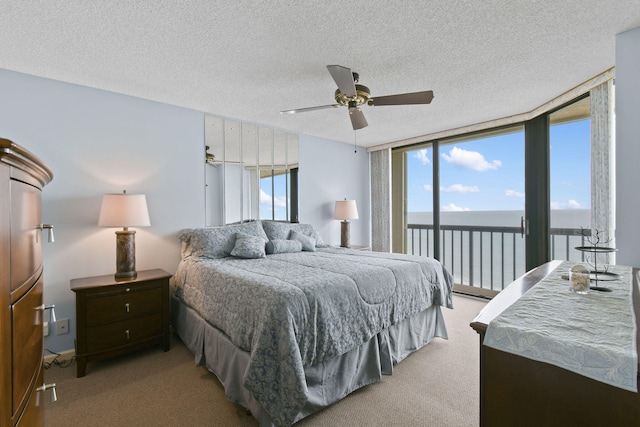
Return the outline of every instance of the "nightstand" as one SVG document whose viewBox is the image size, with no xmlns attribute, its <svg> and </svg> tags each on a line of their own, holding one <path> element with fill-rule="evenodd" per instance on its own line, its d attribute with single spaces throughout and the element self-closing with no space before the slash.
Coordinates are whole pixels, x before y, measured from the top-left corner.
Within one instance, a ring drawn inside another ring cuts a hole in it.
<svg viewBox="0 0 640 427">
<path fill-rule="evenodd" d="M 87 363 L 113 357 L 155 345 L 162 345 L 164 351 L 168 351 L 170 347 L 169 316 L 169 280 L 172 275 L 160 269 L 139 271 L 136 278 L 116 281 L 113 274 L 109 275 L 72 279 L 70 283 L 71 290 L 76 293 L 76 314 L 77 330 L 76 345 L 77 377 L 85 376 Z"/>
</svg>

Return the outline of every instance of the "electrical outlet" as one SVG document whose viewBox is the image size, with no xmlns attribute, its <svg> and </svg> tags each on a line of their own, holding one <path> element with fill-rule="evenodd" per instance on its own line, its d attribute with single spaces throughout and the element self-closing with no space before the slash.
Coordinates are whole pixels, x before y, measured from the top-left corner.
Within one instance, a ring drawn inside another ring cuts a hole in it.
<svg viewBox="0 0 640 427">
<path fill-rule="evenodd" d="M 45 337 L 49 335 L 49 322 L 43 322 L 43 336 L 45 336 Z"/>
<path fill-rule="evenodd" d="M 69 319 L 61 319 L 56 322 L 56 334 L 58 335 L 65 334 L 69 333 Z"/>
</svg>

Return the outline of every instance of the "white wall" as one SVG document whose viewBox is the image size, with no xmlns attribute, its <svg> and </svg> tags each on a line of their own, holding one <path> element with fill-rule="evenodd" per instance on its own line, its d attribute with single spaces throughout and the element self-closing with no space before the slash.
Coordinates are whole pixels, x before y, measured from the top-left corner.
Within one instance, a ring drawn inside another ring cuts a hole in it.
<svg viewBox="0 0 640 427">
<path fill-rule="evenodd" d="M 58 318 L 70 318 L 70 334 L 57 336 L 52 333 L 45 341 L 45 347 L 56 352 L 74 349 L 75 327 L 75 295 L 70 291 L 69 280 L 74 278 L 115 273 L 115 229 L 97 227 L 97 222 L 102 194 L 115 192 L 146 193 L 152 226 L 136 230 L 136 266 L 138 270 L 161 268 L 174 274 L 179 258 L 179 243 L 175 235 L 181 228 L 205 226 L 204 157 L 204 113 L 136 98 L 7 71 L 0 69 L 0 136 L 10 139 L 31 151 L 44 161 L 54 172 L 54 179 L 43 191 L 43 222 L 54 224 L 56 243 L 44 243 L 45 304 L 55 304 Z M 349 145 L 319 139 L 305 140 L 302 144 L 305 149 L 300 159 L 300 175 L 306 178 L 300 183 L 301 201 L 301 220 L 314 223 L 324 231 L 323 237 L 330 237 L 332 210 L 329 214 L 314 211 L 316 206 L 329 207 L 337 197 L 364 197 L 368 192 L 368 160 L 361 149 L 354 168 L 317 169 L 316 159 L 343 157 L 341 148 Z M 363 224 L 369 222 L 368 205 L 363 203 L 360 207 L 362 220 L 358 220 L 357 242 L 368 240 Z M 317 182 L 331 182 L 331 192 L 318 192 Z"/>
<path fill-rule="evenodd" d="M 615 86 L 616 108 L 616 244 L 618 251 L 616 260 L 618 264 L 640 267 L 640 190 L 637 185 L 640 180 L 640 28 L 616 35 L 616 73 Z"/>
<path fill-rule="evenodd" d="M 73 278 L 115 273 L 115 229 L 97 227 L 102 194 L 114 192 L 146 193 L 152 227 L 136 229 L 136 269 L 162 268 L 171 273 L 175 272 L 179 256 L 176 234 L 180 228 L 203 225 L 204 221 L 204 165 L 202 161 L 203 129 L 203 114 L 197 112 L 116 94 L 0 70 L 0 134 L 33 152 L 53 170 L 54 179 L 43 191 L 43 222 L 54 224 L 55 244 L 44 244 L 45 304 L 55 304 L 57 318 L 71 318 L 70 334 L 57 336 L 51 335 L 45 340 L 45 347 L 55 351 L 73 349 L 75 334 L 75 295 L 70 291 L 69 281 Z"/>
<path fill-rule="evenodd" d="M 300 161 L 299 186 L 300 222 L 314 224 L 326 244 L 340 245 L 340 221 L 333 219 L 335 200 L 355 199 L 360 219 L 350 221 L 350 244 L 355 245 L 370 245 L 371 226 L 370 211 L 370 192 L 369 153 L 362 147 L 355 149 L 353 145 L 322 139 L 301 134 L 299 141 L 299 157 Z"/>
</svg>

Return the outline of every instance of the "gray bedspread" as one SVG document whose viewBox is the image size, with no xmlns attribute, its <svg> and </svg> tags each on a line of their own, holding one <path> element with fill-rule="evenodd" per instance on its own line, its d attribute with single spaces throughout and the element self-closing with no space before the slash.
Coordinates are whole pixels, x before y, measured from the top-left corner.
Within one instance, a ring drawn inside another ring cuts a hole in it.
<svg viewBox="0 0 640 427">
<path fill-rule="evenodd" d="M 250 353 L 250 362 L 244 377 L 245 385 L 278 425 L 290 425 L 307 400 L 304 368 L 340 355 L 367 341 L 387 327 L 434 304 L 452 308 L 452 278 L 435 259 L 395 254 L 357 251 L 326 247 L 315 252 L 301 252 L 269 255 L 265 258 L 247 260 L 230 257 L 217 259 L 187 257 L 181 261 L 175 276 L 177 288 L 176 296 L 199 312 L 203 318 L 224 332 L 236 346 Z"/>
</svg>

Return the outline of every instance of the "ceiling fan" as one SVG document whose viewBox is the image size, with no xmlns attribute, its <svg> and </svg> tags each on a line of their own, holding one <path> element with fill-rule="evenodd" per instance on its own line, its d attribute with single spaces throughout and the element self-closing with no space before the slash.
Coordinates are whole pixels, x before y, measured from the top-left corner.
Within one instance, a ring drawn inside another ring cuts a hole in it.
<svg viewBox="0 0 640 427">
<path fill-rule="evenodd" d="M 356 130 L 369 126 L 360 107 L 365 104 L 371 106 L 426 104 L 431 103 L 433 96 L 433 91 L 427 91 L 399 94 L 377 97 L 371 97 L 369 88 L 358 83 L 359 79 L 358 73 L 352 72 L 349 68 L 338 65 L 327 65 L 328 70 L 338 87 L 335 93 L 336 104 L 335 104 L 281 111 L 280 114 L 292 114 L 330 108 L 335 108 L 347 105 L 353 129 Z"/>
</svg>

